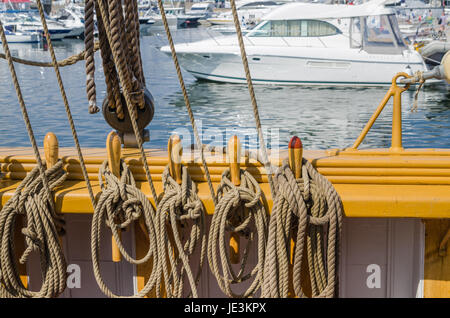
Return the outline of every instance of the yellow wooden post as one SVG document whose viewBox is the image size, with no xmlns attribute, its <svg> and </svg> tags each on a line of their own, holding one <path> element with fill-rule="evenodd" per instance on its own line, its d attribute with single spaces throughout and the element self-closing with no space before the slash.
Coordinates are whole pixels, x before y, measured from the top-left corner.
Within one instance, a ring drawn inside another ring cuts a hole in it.
<svg viewBox="0 0 450 318">
<path fill-rule="evenodd" d="M 302 162 L 303 146 L 300 138 L 294 135 L 291 139 L 288 145 L 288 158 L 289 166 L 293 173 L 296 179 L 301 178 L 302 176 Z M 290 276 L 289 283 L 289 297 L 293 297 L 295 296 L 292 277 L 293 271 L 292 265 L 294 260 L 295 246 L 295 233 L 293 233 L 293 237 L 291 238 L 290 247 L 290 255 L 289 278 Z"/>
<path fill-rule="evenodd" d="M 168 154 L 169 170 L 170 174 L 180 186 L 182 182 L 181 159 L 183 148 L 182 150 L 181 138 L 177 135 L 173 135 L 169 138 L 168 145 Z M 173 248 L 173 256 L 177 259 L 178 255 L 175 242 L 174 235 L 171 228 L 168 229 L 169 240 L 171 241 Z M 176 224 L 178 231 L 180 234 L 181 228 L 179 222 Z"/>
<path fill-rule="evenodd" d="M 59 147 L 57 138 L 54 133 L 50 132 L 49 131 L 44 138 L 44 150 L 47 168 L 48 170 L 52 167 L 57 163 L 58 159 L 59 151 Z"/>
<path fill-rule="evenodd" d="M 106 144 L 108 163 L 109 168 L 112 174 L 119 178 L 120 178 L 120 170 L 121 148 L 121 142 L 119 136 L 113 130 L 108 134 Z M 116 241 L 112 236 L 112 258 L 113 262 L 121 262 L 121 254 Z M 121 233 L 120 229 L 117 230 L 120 238 Z"/>
<path fill-rule="evenodd" d="M 299 137 L 295 136 L 293 137 L 292 137 L 288 145 L 288 147 L 289 165 L 292 171 L 294 172 L 295 178 L 301 178 L 302 176 L 302 162 L 303 146 L 301 141 Z"/>
<path fill-rule="evenodd" d="M 43 141 L 45 158 L 46 160 L 46 168 L 49 169 L 53 167 L 58 161 L 59 157 L 59 146 L 57 138 L 55 134 L 51 132 L 48 132 L 45 136 Z M 63 248 L 63 243 L 62 236 L 59 236 L 59 240 L 61 248 Z"/>
<path fill-rule="evenodd" d="M 169 139 L 168 144 L 169 166 L 171 176 L 175 179 L 178 184 L 181 184 L 182 180 L 181 164 L 182 148 L 181 140 L 178 135 L 172 135 Z"/>
<path fill-rule="evenodd" d="M 235 135 L 230 138 L 228 143 L 227 152 L 230 170 L 231 178 L 232 183 L 236 186 L 239 186 L 241 182 L 240 177 L 240 158 L 241 146 L 238 137 Z M 239 253 L 240 246 L 240 237 L 238 233 L 232 233 L 230 239 L 230 260 L 232 264 L 238 264 L 240 260 L 240 251 Z"/>
</svg>

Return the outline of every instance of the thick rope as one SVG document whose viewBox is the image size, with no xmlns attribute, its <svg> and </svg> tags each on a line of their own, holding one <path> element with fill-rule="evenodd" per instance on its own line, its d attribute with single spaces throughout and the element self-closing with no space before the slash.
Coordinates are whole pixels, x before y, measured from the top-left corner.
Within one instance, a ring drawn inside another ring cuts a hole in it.
<svg viewBox="0 0 450 318">
<path fill-rule="evenodd" d="M 55 165 L 45 172 L 45 178 L 41 178 L 39 174 L 39 167 L 35 167 L 25 178 L 16 190 L 12 198 L 5 204 L 0 213 L 0 297 L 57 297 L 63 292 L 66 286 L 66 263 L 62 249 L 60 245 L 58 235 L 63 233 L 62 227 L 64 222 L 61 216 L 56 215 L 53 205 L 53 197 L 50 201 L 43 183 L 44 179 L 48 180 L 50 191 L 63 183 L 67 176 L 62 167 L 62 160 Z M 16 223 L 20 220 L 19 215 L 25 216 L 26 224 L 21 233 L 25 236 L 26 248 L 20 259 L 20 264 L 25 264 L 32 252 L 39 252 L 42 277 L 42 284 L 39 291 L 30 291 L 22 284 L 16 258 L 16 248 L 13 240 Z"/>
<path fill-rule="evenodd" d="M 248 171 L 240 170 L 241 186 L 235 186 L 230 180 L 230 172 L 228 168 L 222 175 L 222 180 L 217 190 L 218 200 L 212 219 L 209 233 L 207 254 L 210 268 L 222 291 L 229 297 L 254 297 L 259 290 L 262 284 L 264 265 L 266 254 L 266 250 L 268 223 L 268 217 L 261 198 L 263 194 L 258 183 Z M 227 238 L 227 233 L 237 233 L 246 238 L 247 242 L 238 273 L 234 273 L 229 256 L 229 242 Z M 257 240 L 257 264 L 251 269 L 246 269 L 249 253 L 255 240 Z M 253 278 L 253 280 L 248 288 L 241 294 L 237 294 L 232 290 L 231 285 L 247 281 Z"/>
<path fill-rule="evenodd" d="M 85 56 L 86 64 L 85 62 L 86 74 L 86 87 L 89 106 L 89 113 L 97 113 L 99 109 L 96 102 L 95 73 L 94 48 L 94 25 L 95 27 L 94 18 L 94 0 L 85 0 L 85 29 L 84 33 L 85 37 L 84 39 L 85 47 Z"/>
<path fill-rule="evenodd" d="M 130 263 L 135 265 L 142 264 L 152 259 L 154 269 L 158 268 L 159 262 L 156 229 L 156 216 L 154 208 L 145 195 L 137 187 L 132 174 L 125 162 L 121 159 L 121 177 L 119 179 L 110 172 L 106 159 L 99 170 L 99 181 L 102 191 L 95 209 L 92 221 L 91 234 L 91 252 L 95 278 L 102 292 L 109 297 L 122 297 L 113 293 L 106 285 L 101 276 L 99 260 L 100 243 L 102 235 L 102 230 L 105 224 L 111 229 L 113 236 L 122 256 Z M 119 236 L 118 229 L 124 229 L 133 222 L 138 221 L 142 216 L 143 218 L 148 236 L 149 248 L 145 256 L 138 260 L 131 257 L 125 249 Z M 160 277 L 155 269 L 153 270 L 143 289 L 131 297 L 143 297 L 155 287 L 159 291 Z M 104 177 L 105 183 L 102 182 Z"/>
<path fill-rule="evenodd" d="M 142 134 L 139 130 L 137 123 L 137 117 L 136 110 L 132 101 L 131 95 L 134 94 L 130 89 L 130 84 L 125 75 L 127 69 L 125 64 L 123 62 L 123 57 L 120 56 L 121 51 L 113 37 L 113 31 L 110 27 L 109 21 L 106 9 L 103 1 L 100 0 L 96 1 L 101 14 L 101 18 L 112 53 L 113 57 L 118 73 L 120 81 L 122 84 L 123 93 L 126 101 L 126 105 L 130 115 L 133 129 L 138 145 L 143 163 L 146 176 L 148 182 L 156 205 L 158 204 L 158 199 L 154 185 L 151 176 L 147 160 L 143 146 Z M 113 19 L 120 19 L 121 15 L 121 8 L 120 1 L 115 1 L 119 3 L 118 9 L 118 13 L 111 9 L 110 11 L 118 17 Z M 110 2 L 114 4 L 114 1 Z"/>
<path fill-rule="evenodd" d="M 269 235 L 264 268 L 264 280 L 262 292 L 263 297 L 285 298 L 289 296 L 289 268 L 293 266 L 293 287 L 295 295 L 304 298 L 305 294 L 302 289 L 301 280 L 305 276 L 302 272 L 303 255 L 305 247 L 307 252 L 310 280 L 313 297 L 336 297 L 338 292 L 338 284 L 337 280 L 341 225 L 342 221 L 342 203 L 337 193 L 332 185 L 326 178 L 319 174 L 307 160 L 303 159 L 302 178 L 296 180 L 286 161 L 282 165 L 276 175 L 277 195 L 275 199 L 269 226 Z M 295 248 L 292 265 L 290 261 L 290 250 L 291 239 L 295 239 Z"/>
<path fill-rule="evenodd" d="M 199 136 L 197 127 L 190 103 L 186 88 L 177 57 L 173 40 L 171 34 L 164 8 L 163 2 L 162 0 L 158 0 L 158 5 L 161 15 L 163 23 L 168 40 L 171 51 L 172 58 L 174 63 L 185 103 L 193 130 L 194 135 L 197 147 L 200 151 L 200 154 L 203 167 L 211 196 L 215 205 L 217 204 L 217 200 L 215 192 L 212 183 L 209 171 L 204 154 L 204 149 L 201 140 Z"/>
<path fill-rule="evenodd" d="M 186 277 L 189 283 L 189 287 L 188 296 L 198 297 L 197 287 L 200 277 L 206 253 L 205 211 L 202 203 L 197 194 L 197 189 L 195 184 L 191 179 L 185 166 L 182 166 L 182 181 L 180 185 L 172 178 L 169 172 L 169 166 L 166 166 L 162 176 L 162 180 L 164 188 L 164 193 L 159 203 L 157 213 L 158 219 L 158 240 L 160 265 L 159 272 L 164 275 L 164 283 L 167 297 L 185 297 L 184 288 L 184 284 Z M 199 251 L 199 255 L 195 255 L 197 266 L 196 275 L 190 264 L 190 259 L 195 251 Z M 167 265 L 167 257 L 170 261 Z"/>
<path fill-rule="evenodd" d="M 85 57 L 86 51 L 83 51 L 79 53 L 66 58 L 62 60 L 57 62 L 58 66 L 61 67 L 69 66 L 75 64 L 80 61 L 85 60 Z M 34 61 L 23 59 L 16 57 L 11 57 L 14 62 L 22 64 L 31 66 L 44 67 L 53 67 L 53 63 L 51 62 L 42 62 Z M 98 41 L 96 41 L 93 48 L 94 52 L 98 51 L 100 47 Z M 6 59 L 6 55 L 2 53 L 0 53 L 0 58 L 5 59 Z"/>
<path fill-rule="evenodd" d="M 263 157 L 263 161 L 268 177 L 269 184 L 272 197 L 275 197 L 275 189 L 273 180 L 272 175 L 273 174 L 267 152 L 264 139 L 258 108 L 249 67 L 242 34 L 240 26 L 240 23 L 236 7 L 235 0 L 230 0 L 231 7 L 240 50 L 242 60 L 245 72 L 247 84 L 252 104 L 257 131 L 260 144 L 261 152 Z"/>
</svg>

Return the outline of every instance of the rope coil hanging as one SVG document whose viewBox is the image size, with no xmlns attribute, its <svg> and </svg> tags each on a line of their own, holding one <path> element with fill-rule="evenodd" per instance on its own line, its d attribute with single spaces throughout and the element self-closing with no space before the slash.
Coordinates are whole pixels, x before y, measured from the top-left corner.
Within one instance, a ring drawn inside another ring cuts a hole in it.
<svg viewBox="0 0 450 318">
<path fill-rule="evenodd" d="M 221 182 L 217 190 L 217 195 L 218 201 L 212 218 L 208 241 L 208 261 L 212 272 L 216 278 L 220 288 L 228 297 L 249 297 L 254 296 L 261 286 L 263 275 L 263 266 L 266 255 L 265 251 L 267 239 L 268 217 L 261 200 L 262 192 L 258 183 L 248 171 L 240 170 L 241 186 L 235 186 L 230 179 L 230 168 L 223 172 Z M 226 242 L 226 232 L 234 233 L 238 233 L 246 238 L 247 242 L 240 266 L 239 272 L 236 274 L 232 267 L 229 255 L 226 251 L 228 247 L 228 242 Z M 249 254 L 252 244 L 257 239 L 257 263 L 253 269 L 246 271 L 246 267 Z M 253 278 L 251 285 L 241 294 L 237 294 L 232 290 L 231 285 L 244 282 Z"/>
<path fill-rule="evenodd" d="M 16 92 L 24 121 L 31 142 L 37 164 L 30 177 L 22 182 L 24 188 L 27 183 L 39 173 L 42 189 L 39 193 L 41 204 L 35 204 L 33 210 L 33 216 L 27 221 L 31 228 L 23 233 L 28 237 L 27 244 L 36 248 L 32 241 L 37 234 L 40 243 L 39 250 L 41 254 L 41 267 L 44 274 L 43 283 L 40 292 L 34 293 L 26 290 L 18 278 L 17 265 L 14 258 L 14 244 L 11 240 L 11 233 L 10 223 L 14 217 L 14 207 L 4 205 L 2 211 L 1 224 L 7 227 L 1 226 L 1 236 L 2 242 L 0 250 L 1 254 L 0 259 L 3 265 L 0 273 L 2 285 L 1 292 L 9 296 L 36 297 L 56 297 L 64 290 L 66 282 L 66 272 L 64 256 L 60 246 L 54 240 L 62 226 L 57 223 L 62 221 L 56 214 L 48 178 L 44 168 L 31 124 L 15 70 L 13 60 L 2 24 L 0 20 L 0 36 L 5 55 Z M 52 58 L 55 69 L 59 68 L 50 42 L 49 44 L 52 53 Z M 41 2 L 37 0 L 41 18 L 43 17 Z M 21 205 L 23 201 L 18 201 L 20 213 L 26 213 Z M 56 164 L 50 171 L 58 170 L 62 164 Z M 35 192 L 40 189 L 40 185 L 32 183 Z M 49 40 L 48 30 L 44 22 L 43 28 Z M 43 219 L 37 212 L 38 208 L 42 210 Z M 26 261 L 27 253 L 21 260 Z M 48 235 L 43 235 L 44 231 L 49 231 Z M 19 192 L 15 191 L 16 199 Z M 26 199 L 23 195 L 22 200 Z"/>
<path fill-rule="evenodd" d="M 63 292 L 66 286 L 66 263 L 62 249 L 59 242 L 59 237 L 63 232 L 64 221 L 61 216 L 56 215 L 53 205 L 53 201 L 49 202 L 47 191 L 39 174 L 39 169 L 37 165 L 25 178 L 16 190 L 12 198 L 5 204 L 0 213 L 0 297 L 57 297 Z M 23 284 L 21 280 L 16 259 L 16 247 L 13 239 L 15 226 L 19 215 L 25 216 L 26 225 L 22 230 L 27 247 L 20 259 L 20 264 L 25 264 L 32 252 L 39 252 L 42 277 L 42 285 L 40 291 L 29 291 Z M 62 160 L 49 169 L 45 173 L 50 191 L 62 184 L 65 180 L 67 175 L 62 168 Z"/>
<path fill-rule="evenodd" d="M 99 171 L 99 181 L 102 192 L 97 202 L 92 221 L 91 236 L 91 245 L 92 259 L 94 270 L 94 274 L 98 284 L 103 293 L 109 297 L 120 297 L 112 292 L 106 285 L 101 277 L 99 261 L 100 240 L 102 233 L 102 229 L 105 224 L 111 229 L 113 236 L 122 256 L 130 263 L 135 265 L 142 264 L 152 259 L 154 268 L 157 268 L 160 261 L 158 255 L 155 218 L 155 211 L 152 205 L 145 195 L 137 187 L 132 174 L 125 162 L 121 159 L 121 167 L 122 169 L 120 179 L 115 176 L 109 169 L 108 161 L 105 159 Z M 124 229 L 134 221 L 138 221 L 142 217 L 143 217 L 148 237 L 149 248 L 145 256 L 140 259 L 135 259 L 130 256 L 125 249 L 121 241 L 119 234 L 119 229 Z M 143 297 L 155 287 L 159 285 L 160 280 L 155 269 L 150 276 L 143 289 L 132 297 Z M 105 183 L 103 183 L 103 178 L 105 178 Z"/>
<path fill-rule="evenodd" d="M 312 293 L 312 297 L 336 297 L 338 289 L 337 280 L 341 225 L 342 221 L 342 204 L 338 195 L 331 183 L 316 170 L 307 160 L 303 159 L 302 164 L 302 177 L 296 179 L 286 160 L 276 174 L 277 195 L 275 199 L 269 226 L 269 235 L 264 268 L 264 282 L 262 292 L 263 297 L 286 298 L 289 294 L 289 280 L 293 280 L 293 291 L 297 297 L 306 297 L 301 285 L 305 273 L 302 273 L 302 266 L 304 249 L 306 248 Z M 293 256 L 292 264 L 290 264 L 290 247 L 291 239 L 295 239 L 295 250 Z M 292 278 L 290 278 L 289 269 L 292 265 Z"/>
<path fill-rule="evenodd" d="M 197 298 L 198 294 L 197 287 L 206 253 L 205 213 L 203 205 L 197 194 L 197 187 L 190 177 L 185 166 L 181 166 L 182 176 L 181 184 L 178 184 L 174 178 L 169 174 L 169 164 L 165 169 L 162 175 L 162 181 L 164 188 L 164 192 L 159 202 L 157 213 L 158 218 L 159 248 L 160 267 L 159 271 L 164 275 L 165 289 L 168 297 L 183 297 L 183 291 L 185 278 L 187 277 L 190 288 L 188 295 Z M 195 274 L 188 261 L 197 249 L 199 252 L 197 270 Z M 167 263 L 167 255 L 169 260 L 169 267 Z"/>
</svg>

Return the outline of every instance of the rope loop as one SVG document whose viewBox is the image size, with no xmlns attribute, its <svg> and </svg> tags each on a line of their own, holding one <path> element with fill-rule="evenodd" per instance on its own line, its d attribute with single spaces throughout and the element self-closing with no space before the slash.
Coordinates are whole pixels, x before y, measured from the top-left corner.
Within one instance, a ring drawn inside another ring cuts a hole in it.
<svg viewBox="0 0 450 318">
<path fill-rule="evenodd" d="M 102 192 L 96 204 L 92 222 L 91 235 L 91 244 L 92 260 L 94 268 L 94 274 L 100 288 L 107 296 L 116 298 L 120 296 L 114 294 L 106 285 L 101 277 L 99 265 L 99 257 L 100 241 L 103 225 L 107 225 L 111 230 L 114 238 L 122 256 L 130 263 L 137 265 L 145 263 L 151 259 L 153 263 L 153 268 L 157 268 L 159 264 L 158 251 L 156 240 L 156 227 L 155 223 L 156 217 L 155 211 L 152 205 L 145 195 L 137 187 L 131 171 L 123 160 L 121 160 L 121 174 L 120 179 L 113 175 L 109 169 L 107 160 L 105 160 L 99 170 L 99 182 Z M 142 217 L 143 219 L 148 236 L 149 248 L 145 256 L 140 259 L 135 259 L 131 257 L 125 249 L 119 235 L 119 229 L 125 229 L 133 222 L 140 220 Z M 153 288 L 161 283 L 160 279 L 154 269 L 147 282 L 142 290 L 131 297 L 143 297 Z"/>
<path fill-rule="evenodd" d="M 267 238 L 268 216 L 263 204 L 262 192 L 258 183 L 248 171 L 241 170 L 241 186 L 235 186 L 230 180 L 230 169 L 223 171 L 221 182 L 217 190 L 217 197 L 218 201 L 212 218 L 208 242 L 208 261 L 212 272 L 216 278 L 220 288 L 228 297 L 252 297 L 257 293 L 261 285 L 263 274 L 263 268 Z M 235 273 L 230 261 L 226 236 L 226 232 L 233 233 L 238 233 L 247 240 L 239 271 Z M 246 270 L 251 245 L 257 236 L 257 264 L 251 269 Z M 231 285 L 241 283 L 254 278 L 244 293 L 238 294 L 232 291 Z"/>
<path fill-rule="evenodd" d="M 342 216 L 342 204 L 338 195 L 332 185 L 326 178 L 319 174 L 307 160 L 303 159 L 302 164 L 302 178 L 296 179 L 286 159 L 275 175 L 277 192 L 274 202 L 269 228 L 269 236 L 264 274 L 263 297 L 287 297 L 295 295 L 299 297 L 305 297 L 307 293 L 314 297 L 332 297 L 337 295 L 338 286 L 337 281 L 337 274 Z M 303 261 L 304 248 L 306 251 L 311 291 L 306 292 L 303 288 L 302 280 L 306 277 L 305 267 Z M 291 240 L 295 242 L 295 248 L 291 259 Z"/>
<path fill-rule="evenodd" d="M 169 170 L 169 165 L 167 165 L 162 175 L 162 180 L 164 188 L 164 192 L 159 202 L 157 213 L 158 219 L 158 226 L 159 252 L 161 261 L 159 271 L 164 276 L 165 288 L 168 297 L 175 297 L 179 298 L 186 294 L 184 283 L 186 276 L 189 283 L 189 289 L 187 296 L 198 297 L 197 287 L 204 261 L 206 249 L 205 211 L 201 201 L 197 194 L 197 187 L 188 174 L 187 167 L 181 165 L 182 173 L 182 180 L 180 185 L 171 176 Z M 193 255 L 195 251 L 199 251 L 197 272 L 195 274 L 189 262 L 189 258 Z M 169 264 L 166 263 L 169 258 Z"/>
<path fill-rule="evenodd" d="M 54 209 L 54 203 L 49 201 L 49 195 L 44 185 L 37 165 L 25 178 L 17 188 L 13 196 L 3 207 L 0 213 L 0 297 L 57 297 L 63 292 L 66 286 L 66 263 L 58 235 L 63 235 L 64 220 L 62 216 L 57 215 Z M 16 247 L 11 238 L 15 236 L 15 229 L 21 220 L 18 216 L 22 216 L 26 223 L 20 232 L 25 238 L 25 250 L 18 261 L 24 265 L 32 253 L 38 253 L 40 257 L 42 276 L 42 285 L 40 291 L 31 291 L 25 288 L 21 280 L 18 265 L 15 259 Z M 45 177 L 48 181 L 49 192 L 61 185 L 68 176 L 62 168 L 63 164 L 60 159 L 53 167 L 45 171 Z"/>
</svg>

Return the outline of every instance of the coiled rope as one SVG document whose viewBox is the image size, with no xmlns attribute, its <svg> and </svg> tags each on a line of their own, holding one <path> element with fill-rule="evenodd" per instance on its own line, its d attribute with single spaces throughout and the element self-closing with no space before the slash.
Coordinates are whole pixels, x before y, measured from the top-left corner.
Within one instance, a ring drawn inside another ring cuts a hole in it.
<svg viewBox="0 0 450 318">
<path fill-rule="evenodd" d="M 235 186 L 230 179 L 230 169 L 223 171 L 221 182 L 217 190 L 218 200 L 211 223 L 208 241 L 208 261 L 212 272 L 216 278 L 220 288 L 227 296 L 237 298 L 254 296 L 260 289 L 263 277 L 264 264 L 266 255 L 266 248 L 268 224 L 268 217 L 262 202 L 262 192 L 258 183 L 248 171 L 240 170 L 241 186 Z M 228 253 L 229 244 L 226 239 L 227 233 L 238 233 L 248 239 L 241 262 L 239 272 L 236 274 L 232 267 Z M 257 263 L 253 269 L 246 270 L 247 260 L 253 243 L 257 238 Z M 248 288 L 241 294 L 234 293 L 230 285 L 244 282 L 253 278 L 253 280 Z"/>
<path fill-rule="evenodd" d="M 164 187 L 164 191 L 157 210 L 158 223 L 160 270 L 164 276 L 165 286 L 167 297 L 183 297 L 183 290 L 186 276 L 189 282 L 190 290 L 187 296 L 198 297 L 197 286 L 201 273 L 206 253 L 205 211 L 202 203 L 197 194 L 197 187 L 190 177 L 185 166 L 181 165 L 182 173 L 182 181 L 180 185 L 174 180 L 170 174 L 168 165 L 165 169 L 162 175 L 162 182 Z M 189 263 L 189 258 L 199 249 L 197 270 L 195 275 Z M 167 255 L 170 263 L 169 267 L 167 263 Z M 177 227 L 181 223 L 181 228 Z"/>
<path fill-rule="evenodd" d="M 132 174 L 125 162 L 121 159 L 121 166 L 122 170 L 120 179 L 113 175 L 109 169 L 107 160 L 105 160 L 99 170 L 99 182 L 102 192 L 99 198 L 93 215 L 91 231 L 91 249 L 94 274 L 99 287 L 106 296 L 115 298 L 122 297 L 113 293 L 106 285 L 101 276 L 99 261 L 100 239 L 102 235 L 102 230 L 105 224 L 111 229 L 113 236 L 122 255 L 128 262 L 136 265 L 145 263 L 152 258 L 154 268 L 158 267 L 159 261 L 156 231 L 157 227 L 155 223 L 156 218 L 155 211 L 153 207 L 145 195 L 137 187 Z M 118 233 L 118 229 L 124 229 L 132 222 L 139 220 L 140 217 L 143 217 L 148 236 L 149 248 L 145 256 L 138 260 L 131 257 L 124 248 Z M 143 297 L 151 290 L 160 283 L 160 276 L 155 269 L 151 274 L 143 289 L 131 297 Z M 105 177 L 105 183 L 102 182 Z"/>
<path fill-rule="evenodd" d="M 264 282 L 262 292 L 262 297 L 288 298 L 289 286 L 289 266 L 293 266 L 292 278 L 295 295 L 301 297 L 305 296 L 300 280 L 305 276 L 302 272 L 303 253 L 305 248 L 307 249 L 308 264 L 312 293 L 312 297 L 333 297 L 337 295 L 338 287 L 337 279 L 340 238 L 342 219 L 342 203 L 332 184 L 316 170 L 307 160 L 303 159 L 302 177 L 296 180 L 286 160 L 276 174 L 277 194 L 274 203 L 269 226 L 269 235 L 264 268 Z M 292 264 L 290 264 L 290 246 L 291 238 L 295 238 L 295 250 Z"/>
<path fill-rule="evenodd" d="M 60 245 L 58 235 L 63 234 L 64 219 L 56 214 L 53 205 L 53 200 L 49 201 L 47 190 L 39 173 L 39 167 L 36 166 L 21 183 L 10 200 L 5 204 L 0 213 L 0 297 L 56 297 L 62 293 L 66 286 L 66 263 L 62 249 Z M 16 248 L 13 240 L 15 227 L 19 215 L 24 215 L 26 224 L 21 233 L 25 236 L 26 248 L 20 259 L 20 264 L 25 264 L 31 253 L 39 252 L 42 277 L 42 285 L 39 291 L 31 291 L 26 288 L 21 281 L 16 258 Z M 45 172 L 50 191 L 63 183 L 67 176 L 62 167 L 62 160 Z"/>
<path fill-rule="evenodd" d="M 49 183 L 39 152 L 33 130 L 31 125 L 26 107 L 15 70 L 13 61 L 2 24 L 0 20 L 0 36 L 5 55 L 16 92 L 24 121 L 33 149 L 37 164 L 37 171 L 39 171 L 40 179 L 42 183 L 43 190 L 42 195 L 50 207 L 45 207 L 50 210 L 51 217 L 46 219 L 47 229 L 54 227 L 55 229 L 60 228 L 54 223 L 57 219 L 52 195 Z M 50 297 L 59 295 L 62 291 L 66 283 L 65 277 L 65 267 L 64 269 L 64 274 L 56 275 L 57 270 L 49 272 L 50 277 L 48 283 L 44 282 L 42 289 L 42 293 L 35 296 L 46 296 Z M 45 274 L 48 270 L 48 267 L 52 267 L 54 262 L 64 267 L 65 261 L 61 250 L 59 253 L 52 253 L 52 258 L 48 258 L 44 261 L 41 257 L 41 262 L 47 262 L 41 264 Z M 2 245 L 0 252 L 7 258 L 13 256 L 7 256 L 9 252 L 8 245 Z M 13 289 L 6 292 L 10 295 L 15 295 L 16 293 Z M 53 251 L 57 249 L 54 243 L 50 243 Z M 26 291 L 20 289 L 20 294 L 27 295 Z M 4 287 L 12 286 L 7 281 Z M 11 244 L 9 236 L 8 241 L 3 244 Z M 2 269 L 2 282 L 5 274 Z M 52 60 L 57 67 L 55 58 Z M 12 275 L 18 274 L 16 270 Z M 17 285 L 13 283 L 15 287 L 24 285 Z M 31 298 L 35 294 L 29 294 Z M 13 276 L 15 280 L 18 276 Z M 38 0 L 38 4 L 40 5 L 40 0 Z M 44 208 L 43 205 L 38 208 Z M 47 285 L 53 285 L 50 287 Z"/>
</svg>

